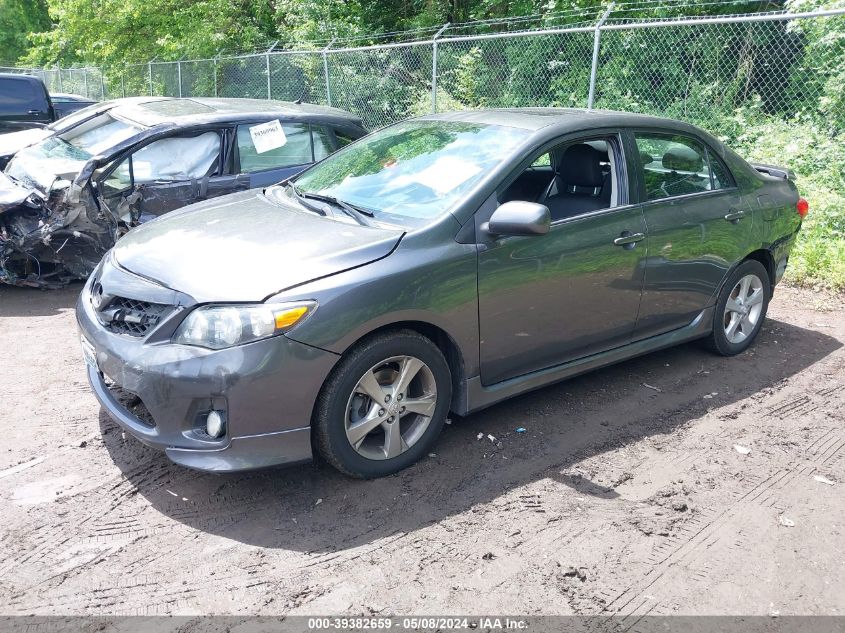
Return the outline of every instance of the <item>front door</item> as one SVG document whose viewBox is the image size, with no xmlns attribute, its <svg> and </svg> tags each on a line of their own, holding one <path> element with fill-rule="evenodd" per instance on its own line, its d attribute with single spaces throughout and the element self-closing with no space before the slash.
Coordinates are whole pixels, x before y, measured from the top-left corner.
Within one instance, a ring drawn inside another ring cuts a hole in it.
<svg viewBox="0 0 845 633">
<path fill-rule="evenodd" d="M 541 236 L 493 238 L 479 247 L 478 282 L 481 371 L 482 384 L 489 385 L 626 344 L 633 337 L 642 289 L 646 230 L 640 206 L 627 204 L 627 181 L 620 143 L 588 140 L 595 153 L 581 147 L 569 152 L 567 146 L 550 151 L 556 184 L 546 183 L 544 194 L 526 196 L 550 207 L 553 222 L 549 233 Z M 600 161 L 599 171 L 584 168 L 584 161 Z M 611 192 L 603 187 L 619 187 L 620 193 Z M 511 199 L 505 191 L 498 199 Z M 526 184 L 519 177 L 515 182 Z"/>
<path fill-rule="evenodd" d="M 108 206 L 129 224 L 146 221 L 198 201 L 247 187 L 247 179 L 226 175 L 221 160 L 222 137 L 220 131 L 213 130 L 158 139 L 136 150 L 107 172 L 100 185 L 101 195 Z"/>
</svg>

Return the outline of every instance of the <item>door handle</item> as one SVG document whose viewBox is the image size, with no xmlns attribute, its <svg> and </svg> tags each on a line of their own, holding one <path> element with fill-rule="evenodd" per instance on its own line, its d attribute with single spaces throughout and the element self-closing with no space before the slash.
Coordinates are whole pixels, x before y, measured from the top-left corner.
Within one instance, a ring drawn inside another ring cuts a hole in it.
<svg viewBox="0 0 845 633">
<path fill-rule="evenodd" d="M 33 115 L 43 114 L 44 113 L 40 110 L 36 109 L 30 109 L 29 111 L 28 109 L 28 114 Z"/>
<path fill-rule="evenodd" d="M 621 246 L 627 249 L 632 249 L 636 247 L 636 243 L 646 238 L 644 233 L 632 233 L 628 231 L 623 231 L 620 236 L 613 240 L 614 245 Z"/>
<path fill-rule="evenodd" d="M 729 222 L 736 224 L 740 220 L 744 218 L 746 214 L 745 211 L 740 210 L 740 211 L 733 210 L 724 216 L 724 219 Z"/>
</svg>

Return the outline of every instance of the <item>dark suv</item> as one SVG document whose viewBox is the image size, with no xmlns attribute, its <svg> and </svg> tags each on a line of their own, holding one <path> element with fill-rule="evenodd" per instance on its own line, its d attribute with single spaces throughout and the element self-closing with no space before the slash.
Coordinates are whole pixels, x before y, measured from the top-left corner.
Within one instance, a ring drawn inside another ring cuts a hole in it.
<svg viewBox="0 0 845 633">
<path fill-rule="evenodd" d="M 93 104 L 93 101 L 80 96 L 63 94 L 51 96 L 40 78 L 28 75 L 2 73 L 0 77 L 0 132 L 12 131 L 46 125 L 70 113 Z"/>
</svg>

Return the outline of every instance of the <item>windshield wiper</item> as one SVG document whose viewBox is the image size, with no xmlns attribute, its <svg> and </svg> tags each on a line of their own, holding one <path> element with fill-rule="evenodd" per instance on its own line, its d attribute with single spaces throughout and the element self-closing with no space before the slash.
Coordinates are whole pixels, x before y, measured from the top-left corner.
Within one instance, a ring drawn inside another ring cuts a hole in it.
<svg viewBox="0 0 845 633">
<path fill-rule="evenodd" d="M 292 182 L 288 182 L 287 185 L 294 194 L 302 206 L 322 216 L 326 216 L 327 214 L 325 210 L 312 204 L 308 203 L 306 194 L 305 194 Z"/>
<path fill-rule="evenodd" d="M 307 192 L 301 192 L 302 196 L 308 198 L 325 202 L 338 207 L 348 216 L 353 218 L 362 225 L 371 227 L 375 225 L 367 218 L 374 218 L 374 213 L 367 209 L 357 206 L 335 197 Z"/>
</svg>

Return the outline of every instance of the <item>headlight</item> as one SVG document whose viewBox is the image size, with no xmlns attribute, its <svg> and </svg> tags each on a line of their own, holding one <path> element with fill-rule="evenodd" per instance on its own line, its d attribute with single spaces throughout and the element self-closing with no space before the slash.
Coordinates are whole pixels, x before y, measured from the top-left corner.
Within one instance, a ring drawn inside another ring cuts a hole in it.
<svg viewBox="0 0 845 633">
<path fill-rule="evenodd" d="M 300 322 L 316 308 L 316 302 L 299 302 L 297 303 L 241 305 L 210 305 L 195 309 L 186 317 L 172 337 L 172 342 L 215 349 L 219 349 L 247 343 L 280 334 L 287 331 Z"/>
</svg>

